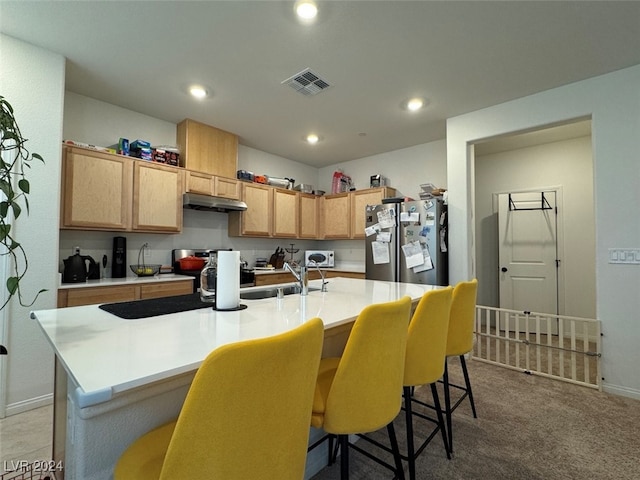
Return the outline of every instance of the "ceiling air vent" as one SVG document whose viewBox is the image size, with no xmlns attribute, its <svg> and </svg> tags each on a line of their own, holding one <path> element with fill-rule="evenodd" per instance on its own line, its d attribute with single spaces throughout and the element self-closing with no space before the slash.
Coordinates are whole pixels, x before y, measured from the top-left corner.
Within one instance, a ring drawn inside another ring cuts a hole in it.
<svg viewBox="0 0 640 480">
<path fill-rule="evenodd" d="M 306 96 L 315 95 L 332 86 L 325 80 L 308 68 L 281 82 L 281 84 L 288 85 L 300 93 Z"/>
</svg>

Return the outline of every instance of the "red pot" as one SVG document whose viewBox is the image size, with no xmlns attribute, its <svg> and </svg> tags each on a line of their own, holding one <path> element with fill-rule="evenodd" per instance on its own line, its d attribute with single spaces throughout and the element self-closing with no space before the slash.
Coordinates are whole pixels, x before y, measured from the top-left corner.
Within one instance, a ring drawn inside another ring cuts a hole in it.
<svg viewBox="0 0 640 480">
<path fill-rule="evenodd" d="M 183 258 L 179 260 L 180 268 L 182 270 L 200 270 L 204 267 L 205 263 L 205 259 L 199 257 L 193 256 L 189 256 Z"/>
</svg>

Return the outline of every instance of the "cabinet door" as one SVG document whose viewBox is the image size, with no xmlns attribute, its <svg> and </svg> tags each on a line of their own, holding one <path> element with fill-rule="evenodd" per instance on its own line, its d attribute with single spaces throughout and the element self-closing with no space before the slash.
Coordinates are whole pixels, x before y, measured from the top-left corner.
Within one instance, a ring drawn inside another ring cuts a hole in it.
<svg viewBox="0 0 640 480">
<path fill-rule="evenodd" d="M 134 167 L 133 210 L 133 229 L 141 231 L 181 232 L 183 207 L 182 202 L 182 195 L 183 189 L 182 185 L 183 171 L 174 167 L 164 167 L 136 160 Z"/>
<path fill-rule="evenodd" d="M 187 170 L 185 171 L 186 179 L 186 185 L 185 192 L 207 195 L 214 195 L 214 176 L 209 174 Z"/>
<path fill-rule="evenodd" d="M 100 287 L 75 288 L 67 289 L 66 302 L 64 305 L 60 304 L 61 297 L 59 294 L 59 308 L 94 304 L 118 302 L 138 300 L 140 297 L 139 288 L 134 285 L 124 285 L 120 286 Z"/>
<path fill-rule="evenodd" d="M 351 216 L 350 201 L 351 198 L 349 193 L 343 193 L 339 194 L 329 195 L 321 197 L 322 210 L 321 211 L 322 237 L 326 239 L 346 239 L 350 238 L 350 214 Z"/>
<path fill-rule="evenodd" d="M 129 229 L 131 222 L 131 208 L 133 161 L 126 157 L 101 153 L 83 149 L 65 147 L 63 154 L 62 177 L 61 228 L 97 229 L 115 231 Z"/>
<path fill-rule="evenodd" d="M 272 188 L 268 186 L 264 185 L 249 183 L 242 183 L 241 187 L 242 193 L 242 199 L 247 205 L 247 210 L 240 212 L 230 212 L 228 215 L 229 235 L 234 236 L 248 236 L 269 237 L 271 234 L 272 221 L 273 201 Z"/>
<path fill-rule="evenodd" d="M 193 280 L 180 280 L 180 281 L 149 283 L 140 285 L 140 298 L 144 299 L 159 298 L 180 295 L 193 294 Z"/>
<path fill-rule="evenodd" d="M 235 178 L 237 169 L 238 139 L 236 135 L 196 121 L 186 119 L 177 125 L 177 142 L 181 152 L 180 165 L 189 169 L 229 178 Z"/>
<path fill-rule="evenodd" d="M 365 210 L 367 205 L 377 205 L 381 203 L 383 198 L 385 198 L 385 188 L 375 188 L 373 189 L 368 189 L 352 192 L 351 213 L 351 234 L 353 239 L 362 239 L 366 237 L 364 232 L 366 224 Z"/>
<path fill-rule="evenodd" d="M 290 190 L 273 189 L 273 231 L 272 236 L 280 238 L 296 238 L 298 233 L 298 193 Z"/>
<path fill-rule="evenodd" d="M 214 179 L 214 194 L 215 196 L 227 198 L 237 200 L 240 198 L 240 184 L 236 179 L 232 179 L 223 177 L 215 176 Z"/>
<path fill-rule="evenodd" d="M 320 238 L 319 209 L 319 200 L 317 196 L 303 193 L 299 193 L 299 231 L 298 238 L 316 239 Z"/>
</svg>

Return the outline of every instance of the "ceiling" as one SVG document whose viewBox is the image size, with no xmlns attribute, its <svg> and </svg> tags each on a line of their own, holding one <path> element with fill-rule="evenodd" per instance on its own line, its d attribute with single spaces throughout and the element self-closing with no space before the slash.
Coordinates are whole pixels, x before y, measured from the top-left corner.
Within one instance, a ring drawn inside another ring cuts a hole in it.
<svg viewBox="0 0 640 480">
<path fill-rule="evenodd" d="M 0 0 L 0 32 L 66 56 L 66 89 L 175 124 L 188 117 L 238 134 L 241 144 L 316 167 L 320 167 L 445 138 L 447 118 L 634 65 L 640 64 L 640 1 L 317 1 L 320 13 L 314 25 L 303 25 L 294 18 L 292 1 L 16 1 Z M 304 96 L 281 82 L 308 67 L 332 85 L 315 96 Z M 187 96 L 186 89 L 191 82 L 208 85 L 213 95 L 201 102 Z M 430 102 L 425 110 L 413 113 L 400 108 L 403 101 L 415 95 L 426 97 Z M 312 131 L 322 138 L 315 146 L 307 145 L 302 138 Z"/>
</svg>

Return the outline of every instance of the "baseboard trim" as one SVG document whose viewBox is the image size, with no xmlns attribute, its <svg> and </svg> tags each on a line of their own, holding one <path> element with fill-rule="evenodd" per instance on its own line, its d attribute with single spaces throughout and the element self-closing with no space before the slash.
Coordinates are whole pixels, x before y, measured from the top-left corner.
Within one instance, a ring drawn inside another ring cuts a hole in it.
<svg viewBox="0 0 640 480">
<path fill-rule="evenodd" d="M 620 396 L 628 397 L 633 399 L 640 400 L 640 390 L 630 388 L 617 385 L 613 385 L 604 383 L 603 384 L 602 388 L 604 392 Z"/>
<path fill-rule="evenodd" d="M 7 417 L 28 411 L 40 407 L 49 405 L 53 403 L 53 392 L 48 394 L 18 402 L 7 405 L 5 413 Z"/>
</svg>

